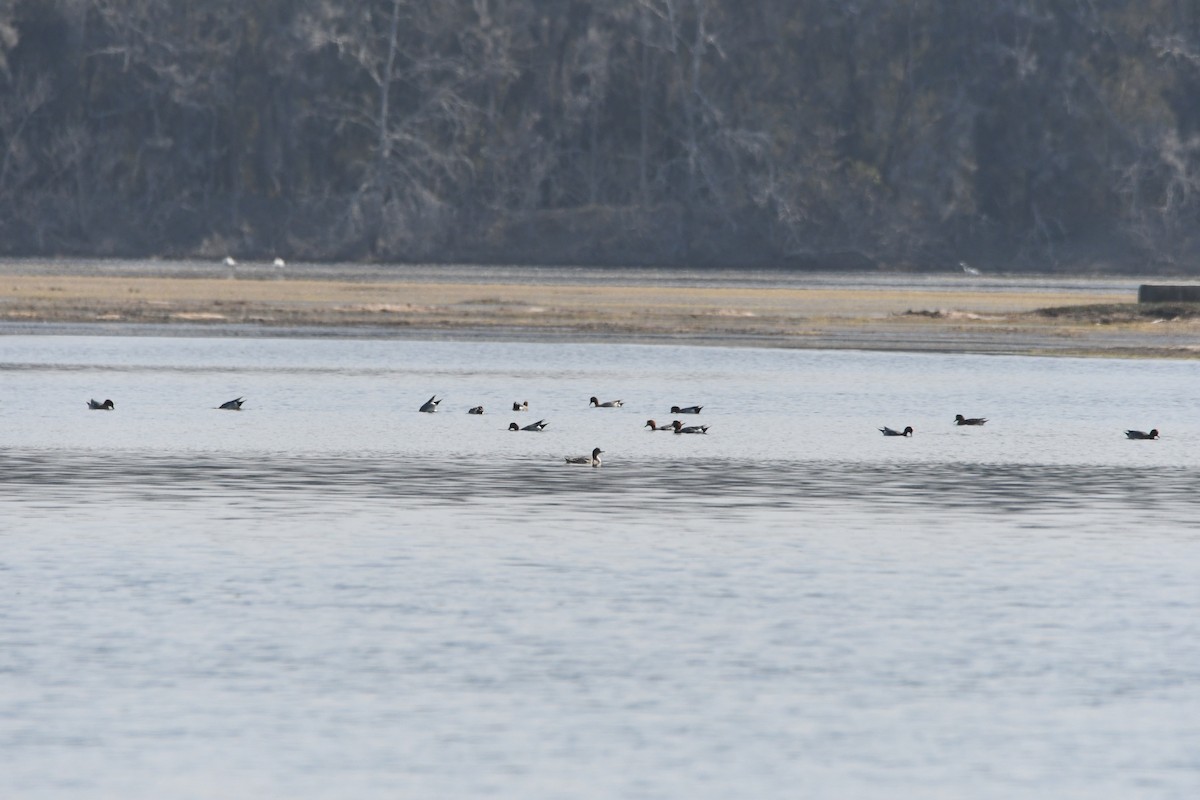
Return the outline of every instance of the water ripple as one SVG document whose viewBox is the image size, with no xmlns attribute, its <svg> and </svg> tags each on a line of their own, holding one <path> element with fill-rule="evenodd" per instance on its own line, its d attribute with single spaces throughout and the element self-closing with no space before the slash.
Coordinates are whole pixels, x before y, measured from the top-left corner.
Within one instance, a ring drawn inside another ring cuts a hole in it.
<svg viewBox="0 0 1200 800">
<path fill-rule="evenodd" d="M 963 463 L 869 465 L 822 461 L 749 462 L 728 460 L 666 465 L 656 461 L 630 461 L 595 469 L 515 458 L 465 462 L 396 460 L 379 457 L 268 457 L 236 458 L 225 455 L 170 456 L 141 453 L 102 454 L 55 451 L 10 451 L 0 454 L 0 485 L 9 496 L 48 499 L 73 496 L 87 490 L 130 495 L 146 501 L 212 497 L 268 500 L 275 497 L 326 499 L 400 499 L 425 502 L 459 503 L 505 499 L 547 503 L 584 503 L 600 513 L 644 512 L 649 508 L 684 507 L 782 509 L 834 503 L 864 503 L 911 508 L 929 507 L 960 512 L 1003 513 L 1119 508 L 1150 515 L 1171 511 L 1194 512 L 1198 504 L 1194 493 L 1199 471 L 1187 468 Z"/>
</svg>

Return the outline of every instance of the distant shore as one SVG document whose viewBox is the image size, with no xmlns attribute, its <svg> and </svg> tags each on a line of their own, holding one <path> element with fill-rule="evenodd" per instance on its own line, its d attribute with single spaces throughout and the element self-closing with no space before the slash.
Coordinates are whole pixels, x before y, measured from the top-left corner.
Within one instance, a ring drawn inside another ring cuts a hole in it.
<svg viewBox="0 0 1200 800">
<path fill-rule="evenodd" d="M 415 338 L 664 342 L 733 346 L 1086 356 L 1199 358 L 1200 322 L 1191 317 L 1145 318 L 1111 312 L 1134 303 L 1130 281 L 1006 278 L 979 281 L 921 276 L 852 277 L 823 275 L 678 271 L 487 268 L 349 269 L 345 280 L 335 267 L 214 266 L 148 262 L 0 262 L 0 332 L 188 333 L 197 335 L 380 336 Z M 1071 313 L 1038 313 L 1047 308 L 1071 309 Z"/>
</svg>

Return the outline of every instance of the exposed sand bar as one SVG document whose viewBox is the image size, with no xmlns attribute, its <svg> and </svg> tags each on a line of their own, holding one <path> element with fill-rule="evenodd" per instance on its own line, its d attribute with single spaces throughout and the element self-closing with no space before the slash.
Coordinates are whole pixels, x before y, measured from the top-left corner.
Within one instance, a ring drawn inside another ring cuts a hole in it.
<svg viewBox="0 0 1200 800">
<path fill-rule="evenodd" d="M 662 278 L 620 281 L 620 273 L 574 281 L 569 271 L 554 273 L 554 281 L 496 280 L 497 271 L 482 269 L 477 283 L 460 267 L 451 281 L 435 280 L 433 270 L 386 281 L 375 272 L 351 281 L 263 271 L 245 275 L 167 277 L 134 270 L 127 274 L 79 274 L 80 270 L 46 268 L 4 270 L 0 269 L 0 331 L 57 330 L 63 325 L 150 330 L 174 327 L 222 332 L 305 335 L 352 330 L 364 335 L 623 340 L 627 341 L 685 341 L 708 344 L 824 348 L 1082 355 L 1200 357 L 1200 324 L 1183 319 L 1108 324 L 1047 318 L 1031 313 L 1039 308 L 1132 302 L 1131 293 L 1086 285 L 1031 288 L 1017 281 L 1010 290 L 1004 282 L 898 285 L 802 285 L 802 278 L 771 285 L 770 279 L 703 285 L 705 281 Z"/>
</svg>

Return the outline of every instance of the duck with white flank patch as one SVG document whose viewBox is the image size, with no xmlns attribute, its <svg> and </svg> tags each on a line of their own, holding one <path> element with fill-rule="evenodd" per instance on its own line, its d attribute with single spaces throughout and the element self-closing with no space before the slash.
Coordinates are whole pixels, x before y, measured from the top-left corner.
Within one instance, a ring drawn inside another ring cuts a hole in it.
<svg viewBox="0 0 1200 800">
<path fill-rule="evenodd" d="M 90 399 L 87 404 L 89 409 L 94 410 L 115 410 L 115 405 L 111 399 L 107 399 L 101 403 L 93 399 Z"/>
<path fill-rule="evenodd" d="M 698 405 L 684 407 L 676 406 L 672 406 L 670 414 L 698 414 L 701 412 L 702 406 Z"/>
<path fill-rule="evenodd" d="M 588 465 L 594 467 L 601 467 L 601 462 L 600 455 L 603 451 L 598 447 L 593 449 L 591 456 L 574 456 L 565 458 L 565 463 L 572 465 Z"/>
<path fill-rule="evenodd" d="M 988 421 L 987 418 L 966 418 L 961 414 L 957 414 L 955 418 L 955 423 L 959 426 L 982 426 Z"/>
<path fill-rule="evenodd" d="M 914 432 L 912 426 L 907 426 L 901 431 L 885 426 L 879 429 L 884 436 L 907 437 L 911 437 Z"/>
<path fill-rule="evenodd" d="M 522 427 L 516 422 L 511 422 L 508 430 L 513 431 L 523 431 L 540 432 L 549 424 L 544 420 L 540 420 L 536 422 Z"/>
<path fill-rule="evenodd" d="M 441 400 L 436 399 L 436 395 L 434 395 L 420 407 L 419 411 L 425 413 L 433 413 L 437 411 Z"/>
<path fill-rule="evenodd" d="M 529 402 L 526 400 L 520 403 L 516 402 L 513 403 L 512 410 L 515 412 L 527 411 L 529 408 Z"/>
<path fill-rule="evenodd" d="M 648 427 L 653 431 L 666 431 L 673 430 L 673 424 L 659 425 L 652 419 L 647 421 L 643 427 Z"/>
<path fill-rule="evenodd" d="M 623 400 L 617 400 L 602 402 L 598 401 L 597 397 L 594 396 L 590 398 L 590 406 L 600 408 L 618 408 L 623 406 Z"/>
<path fill-rule="evenodd" d="M 1128 439 L 1141 440 L 1154 440 L 1159 438 L 1159 432 L 1156 428 L 1146 432 L 1135 430 L 1127 430 L 1125 433 Z"/>
<path fill-rule="evenodd" d="M 709 427 L 708 425 L 692 426 L 684 426 L 681 421 L 676 420 L 672 422 L 672 426 L 676 434 L 706 434 Z"/>
</svg>

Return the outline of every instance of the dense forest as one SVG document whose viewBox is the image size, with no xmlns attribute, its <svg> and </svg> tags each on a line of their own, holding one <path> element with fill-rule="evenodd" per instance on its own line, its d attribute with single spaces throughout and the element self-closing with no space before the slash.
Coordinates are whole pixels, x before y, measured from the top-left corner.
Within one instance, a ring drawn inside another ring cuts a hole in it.
<svg viewBox="0 0 1200 800">
<path fill-rule="evenodd" d="M 945 269 L 967 260 L 983 268 L 1050 271 L 1153 270 L 1191 274 L 1200 260 L 1200 2 L 1178 0 L 491 0 L 0 0 L 0 254 L 140 255 L 347 260 L 794 266 L 798 268 Z"/>
</svg>

